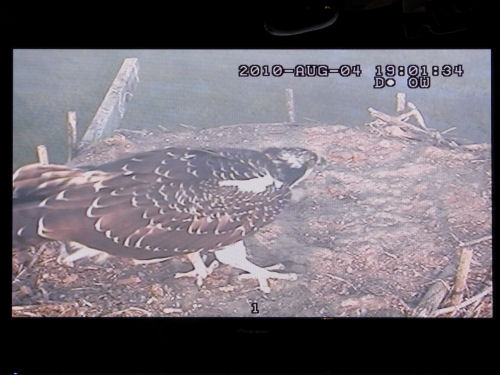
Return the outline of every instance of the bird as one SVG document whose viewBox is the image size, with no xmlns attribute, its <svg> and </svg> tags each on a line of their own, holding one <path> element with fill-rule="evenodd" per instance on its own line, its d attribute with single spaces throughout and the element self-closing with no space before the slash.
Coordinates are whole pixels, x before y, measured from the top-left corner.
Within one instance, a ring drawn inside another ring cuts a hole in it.
<svg viewBox="0 0 500 375">
<path fill-rule="evenodd" d="M 13 175 L 13 221 L 12 232 L 14 248 L 34 246 L 45 241 L 59 241 L 64 249 L 59 259 L 63 264 L 70 265 L 80 258 L 97 256 L 102 261 L 111 255 L 132 258 L 137 264 L 158 262 L 185 255 L 195 268 L 190 272 L 176 273 L 175 277 L 193 277 L 199 287 L 221 262 L 247 272 L 240 277 L 256 279 L 262 292 L 270 293 L 269 279 L 297 280 L 297 275 L 293 273 L 275 272 L 284 268 L 279 264 L 262 268 L 249 261 L 243 240 L 274 220 L 291 198 L 292 189 L 309 174 L 320 158 L 313 151 L 296 147 L 271 147 L 261 151 L 233 148 L 209 148 L 169 147 L 135 154 L 97 166 L 74 166 L 35 163 L 20 167 Z M 203 258 L 209 252 L 215 253 L 215 260 L 207 267 Z M 68 254 L 65 244 L 76 251 Z"/>
</svg>

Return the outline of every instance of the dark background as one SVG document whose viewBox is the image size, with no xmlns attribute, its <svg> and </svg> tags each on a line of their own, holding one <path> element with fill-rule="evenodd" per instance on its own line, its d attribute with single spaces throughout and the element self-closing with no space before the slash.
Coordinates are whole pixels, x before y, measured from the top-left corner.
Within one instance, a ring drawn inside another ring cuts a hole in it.
<svg viewBox="0 0 500 375">
<path fill-rule="evenodd" d="M 122 319 L 12 319 L 9 300 L 11 280 L 7 268 L 4 272 L 4 304 L 2 324 L 2 337 L 7 349 L 2 351 L 1 370 L 10 373 L 149 373 L 336 373 L 492 373 L 497 355 L 496 319 L 467 321 L 440 319 L 421 320 L 377 319 L 264 319 Z M 188 1 L 181 4 L 161 3 L 142 4 L 64 3 L 52 6 L 45 2 L 12 4 L 12 8 L 2 15 L 2 36 L 7 40 L 3 62 L 12 62 L 12 48 L 339 48 L 495 48 L 498 29 L 499 1 L 426 1 L 424 13 L 403 13 L 401 0 L 375 9 L 363 9 L 362 2 L 346 2 L 337 6 L 344 9 L 332 26 L 318 31 L 289 36 L 271 35 L 263 26 L 269 22 L 282 31 L 310 25 L 316 17 L 328 17 L 320 10 L 313 14 L 311 2 L 303 2 L 302 8 L 294 8 L 285 2 L 235 2 L 226 3 Z M 4 71 L 4 90 L 10 91 L 12 82 Z M 8 265 L 12 255 L 6 249 L 3 264 Z M 10 166 L 4 185 L 11 186 Z M 5 120 L 4 129 L 10 129 L 11 118 Z M 5 99 L 7 115 L 12 105 Z M 493 142 L 495 111 L 493 106 Z M 493 63 L 497 55 L 494 49 Z"/>
<path fill-rule="evenodd" d="M 261 48 L 265 47 L 298 48 L 362 48 L 403 47 L 410 48 L 446 47 L 467 48 L 490 47 L 498 22 L 499 1 L 425 0 L 307 0 L 293 2 L 282 0 L 266 1 L 265 0 L 225 3 L 211 1 L 169 2 L 159 5 L 130 4 L 126 6 L 114 6 L 101 3 L 69 4 L 64 7 L 52 6 L 42 2 L 28 5 L 12 2 L 9 14 L 3 14 L 2 22 L 7 32 L 6 36 L 18 46 L 29 47 L 61 47 L 162 48 L 166 47 L 217 48 Z M 294 31 L 325 23 L 338 11 L 338 18 L 334 24 L 318 31 L 283 37 L 272 36 L 267 30 Z"/>
</svg>

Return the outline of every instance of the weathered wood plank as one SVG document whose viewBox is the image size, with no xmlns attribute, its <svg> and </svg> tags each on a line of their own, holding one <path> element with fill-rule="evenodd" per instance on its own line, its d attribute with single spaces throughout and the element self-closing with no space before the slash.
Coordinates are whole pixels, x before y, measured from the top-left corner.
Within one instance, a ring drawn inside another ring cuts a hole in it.
<svg viewBox="0 0 500 375">
<path fill-rule="evenodd" d="M 48 153 L 47 149 L 45 145 L 38 145 L 36 149 L 36 151 L 39 163 L 42 165 L 47 165 L 49 164 Z"/>
<path fill-rule="evenodd" d="M 286 92 L 287 113 L 287 118 L 289 123 L 295 123 L 295 111 L 294 96 L 293 89 L 287 87 Z"/>
<path fill-rule="evenodd" d="M 118 128 L 125 112 L 127 102 L 131 99 L 133 90 L 139 80 L 138 74 L 139 66 L 137 58 L 127 58 L 124 61 L 116 77 L 110 87 L 105 97 L 92 121 L 81 140 L 78 148 L 79 150 L 104 137 L 110 136 L 113 131 Z"/>
<path fill-rule="evenodd" d="M 76 112 L 72 111 L 67 112 L 67 120 L 68 142 L 68 151 L 67 162 L 71 161 L 71 160 L 76 153 L 77 149 L 76 150 L 77 144 L 77 119 Z"/>
</svg>

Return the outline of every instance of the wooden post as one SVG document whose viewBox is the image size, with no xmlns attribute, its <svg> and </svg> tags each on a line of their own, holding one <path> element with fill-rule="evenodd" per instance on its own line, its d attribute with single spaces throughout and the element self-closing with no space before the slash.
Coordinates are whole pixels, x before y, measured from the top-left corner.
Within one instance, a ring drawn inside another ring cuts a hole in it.
<svg viewBox="0 0 500 375">
<path fill-rule="evenodd" d="M 421 317 L 426 317 L 431 315 L 433 311 L 437 309 L 448 293 L 449 292 L 449 288 L 443 279 L 445 279 L 452 275 L 455 269 L 455 264 L 450 264 L 441 271 L 436 280 L 433 284 L 427 291 L 422 298 L 415 309 L 414 316 Z"/>
<path fill-rule="evenodd" d="M 77 121 L 76 112 L 67 112 L 67 119 L 68 141 L 68 153 L 67 162 L 70 162 L 76 152 L 77 133 L 77 129 L 76 127 Z"/>
<path fill-rule="evenodd" d="M 397 112 L 401 112 L 405 109 L 406 105 L 406 95 L 403 93 L 397 93 L 396 110 Z"/>
<path fill-rule="evenodd" d="M 287 87 L 286 92 L 287 103 L 288 121 L 290 123 L 295 123 L 295 115 L 294 100 L 293 89 Z"/>
<path fill-rule="evenodd" d="M 43 165 L 47 165 L 49 164 L 48 157 L 48 153 L 47 149 L 45 145 L 38 145 L 36 149 L 38 159 L 40 164 Z"/>
<path fill-rule="evenodd" d="M 473 254 L 473 250 L 469 248 L 464 247 L 461 253 L 458 266 L 454 285 L 450 299 L 450 305 L 455 306 L 459 305 L 462 301 L 463 296 L 466 285 L 467 277 L 470 269 L 470 265 L 472 258 Z"/>
<path fill-rule="evenodd" d="M 110 87 L 105 97 L 92 121 L 81 140 L 79 147 L 81 149 L 103 137 L 111 135 L 113 130 L 119 127 L 120 122 L 124 115 L 126 108 L 126 104 L 132 96 L 132 92 L 139 80 L 138 75 L 139 66 L 137 58 L 127 58 L 124 61 L 116 77 Z"/>
<path fill-rule="evenodd" d="M 412 109 L 412 115 L 414 116 L 418 123 L 423 129 L 428 130 L 428 129 L 423 118 L 423 117 L 420 112 L 417 108 L 412 102 L 408 102 L 408 107 Z"/>
</svg>

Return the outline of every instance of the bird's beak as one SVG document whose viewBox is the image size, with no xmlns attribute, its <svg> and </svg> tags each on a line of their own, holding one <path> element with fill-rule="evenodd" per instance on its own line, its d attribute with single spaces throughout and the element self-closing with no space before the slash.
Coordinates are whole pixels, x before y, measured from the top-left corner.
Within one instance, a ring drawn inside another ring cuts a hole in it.
<svg viewBox="0 0 500 375">
<path fill-rule="evenodd" d="M 326 166 L 327 164 L 327 160 L 324 158 L 320 156 L 319 156 L 318 160 L 316 164 L 316 167 L 320 167 L 321 168 Z"/>
</svg>

